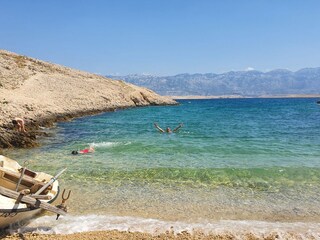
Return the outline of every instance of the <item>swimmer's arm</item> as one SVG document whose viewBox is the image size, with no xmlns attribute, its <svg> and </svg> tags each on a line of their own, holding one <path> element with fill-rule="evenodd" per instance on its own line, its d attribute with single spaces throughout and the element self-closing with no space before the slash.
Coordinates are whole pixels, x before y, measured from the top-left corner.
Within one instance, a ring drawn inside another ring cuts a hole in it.
<svg viewBox="0 0 320 240">
<path fill-rule="evenodd" d="M 156 124 L 158 123 L 154 123 L 154 125 L 160 132 L 164 133 L 165 131 Z"/>
<path fill-rule="evenodd" d="M 178 131 L 183 125 L 183 123 L 181 123 L 172 131 L 174 132 Z"/>
</svg>

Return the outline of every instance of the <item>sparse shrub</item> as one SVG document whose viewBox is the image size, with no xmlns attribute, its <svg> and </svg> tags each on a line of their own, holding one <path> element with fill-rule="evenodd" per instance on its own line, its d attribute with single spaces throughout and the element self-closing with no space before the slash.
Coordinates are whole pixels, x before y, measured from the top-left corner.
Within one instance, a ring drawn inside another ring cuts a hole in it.
<svg viewBox="0 0 320 240">
<path fill-rule="evenodd" d="M 26 65 L 26 57 L 24 56 L 15 56 L 14 58 L 16 65 L 17 63 L 18 68 L 24 68 Z"/>
</svg>

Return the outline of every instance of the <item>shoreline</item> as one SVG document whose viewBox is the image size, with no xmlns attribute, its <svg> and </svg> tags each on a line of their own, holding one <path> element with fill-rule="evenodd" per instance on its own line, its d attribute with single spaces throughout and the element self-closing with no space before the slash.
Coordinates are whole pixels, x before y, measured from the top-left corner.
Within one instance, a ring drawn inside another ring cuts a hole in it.
<svg viewBox="0 0 320 240">
<path fill-rule="evenodd" d="M 96 109 L 98 108 L 90 109 L 81 109 L 77 111 L 67 111 L 63 113 L 57 113 L 53 112 L 47 113 L 41 113 L 36 116 L 33 113 L 24 118 L 25 122 L 26 133 L 17 132 L 13 127 L 11 122 L 7 121 L 2 123 L 2 125 L 0 121 L 0 155 L 4 149 L 11 148 L 31 148 L 40 146 L 38 139 L 38 137 L 48 136 L 46 132 L 41 129 L 44 127 L 52 128 L 55 123 L 62 122 L 72 121 L 73 119 L 101 114 L 108 112 L 113 112 L 118 110 L 122 110 L 137 107 L 151 106 L 174 105 L 179 103 L 170 104 L 164 103 L 156 104 L 152 104 L 140 106 L 125 105 L 113 106 L 107 106 L 104 108 Z M 12 112 L 9 116 L 15 116 Z"/>
<path fill-rule="evenodd" d="M 289 98 L 320 98 L 320 94 L 302 94 L 304 95 L 298 94 L 290 94 L 286 95 L 269 95 L 255 96 L 251 96 L 231 95 L 217 95 L 207 96 L 197 95 L 177 96 L 167 96 L 177 100 L 192 100 L 211 99 L 249 99 L 258 98 L 265 99 L 280 98 L 278 99 L 284 98 L 282 99 Z"/>
<path fill-rule="evenodd" d="M 4 123 L 0 128 L 0 155 L 2 150 L 8 148 L 12 148 L 16 147 L 21 148 L 31 148 L 41 146 L 37 139 L 38 137 L 47 136 L 46 131 L 42 130 L 43 127 L 50 128 L 54 127 L 55 123 L 62 122 L 72 121 L 73 119 L 101 114 L 114 111 L 128 109 L 132 108 L 134 106 L 120 106 L 118 107 L 106 107 L 105 109 L 101 109 L 83 110 L 71 112 L 61 113 L 52 113 L 47 115 L 31 117 L 25 117 L 25 127 L 29 130 L 25 133 L 21 133 L 16 131 L 12 128 L 11 123 Z"/>
<path fill-rule="evenodd" d="M 214 240 L 225 240 L 238 239 L 240 237 L 233 234 L 227 232 L 223 234 L 207 234 L 200 232 L 189 233 L 188 231 L 184 231 L 180 233 L 176 233 L 175 234 L 173 230 L 169 230 L 164 233 L 157 234 L 153 234 L 140 232 L 120 231 L 116 230 L 112 230 L 108 231 L 98 231 L 69 234 L 63 235 L 65 234 L 40 234 L 32 233 L 22 234 L 20 233 L 12 235 L 6 236 L 2 236 L 4 240 L 40 240 L 44 239 L 49 240 L 72 240 L 95 239 L 106 239 L 129 240 L 127 239 L 135 240 L 139 240 L 143 239 L 148 240 Z M 278 233 L 273 233 L 265 234 L 265 236 L 261 237 L 256 236 L 249 232 L 243 235 L 240 239 L 247 240 L 274 240 L 279 239 Z M 293 234 L 287 234 L 294 239 L 293 237 L 298 237 L 295 239 L 300 239 L 298 233 L 296 236 Z"/>
<path fill-rule="evenodd" d="M 204 222 L 199 225 L 195 224 L 179 225 L 179 222 L 172 222 L 167 224 L 166 227 L 160 226 L 153 226 L 155 219 L 145 219 L 144 225 L 148 224 L 147 228 L 140 227 L 137 223 L 132 223 L 131 226 L 117 222 L 113 225 L 106 222 L 104 225 L 99 224 L 92 229 L 91 227 L 98 223 L 89 224 L 89 228 L 85 226 L 85 222 L 83 226 L 78 226 L 76 221 L 72 226 L 71 231 L 66 229 L 62 221 L 59 226 L 45 227 L 41 225 L 37 227 L 33 225 L 17 230 L 10 230 L 7 232 L 0 232 L 0 238 L 7 240 L 27 239 L 31 240 L 46 239 L 51 240 L 58 239 L 71 240 L 94 239 L 113 239 L 124 240 L 129 239 L 136 240 L 140 239 L 177 240 L 218 240 L 229 240 L 233 239 L 250 240 L 265 240 L 288 239 L 294 240 L 309 239 L 320 239 L 320 233 L 319 229 L 320 223 L 316 222 L 277 222 L 236 220 L 222 220 L 215 222 Z"/>
</svg>

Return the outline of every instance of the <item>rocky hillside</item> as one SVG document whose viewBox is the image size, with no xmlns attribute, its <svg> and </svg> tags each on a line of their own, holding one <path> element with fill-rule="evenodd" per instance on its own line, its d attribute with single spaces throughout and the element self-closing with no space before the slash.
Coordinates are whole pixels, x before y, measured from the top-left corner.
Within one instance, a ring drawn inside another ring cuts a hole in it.
<svg viewBox="0 0 320 240">
<path fill-rule="evenodd" d="M 40 134 L 44 134 L 39 131 L 39 126 L 47 126 L 57 121 L 66 120 L 75 117 L 93 114 L 105 111 L 111 111 L 115 109 L 140 106 L 176 104 L 171 98 L 163 97 L 150 90 L 120 81 L 81 71 L 76 70 L 9 52 L 4 50 L 0 50 L 0 148 L 13 147 L 11 146 L 24 147 L 33 146 L 37 144 L 36 138 Z M 24 118 L 26 123 L 27 133 L 19 133 L 13 129 L 11 121 L 14 117 L 19 117 Z"/>
</svg>

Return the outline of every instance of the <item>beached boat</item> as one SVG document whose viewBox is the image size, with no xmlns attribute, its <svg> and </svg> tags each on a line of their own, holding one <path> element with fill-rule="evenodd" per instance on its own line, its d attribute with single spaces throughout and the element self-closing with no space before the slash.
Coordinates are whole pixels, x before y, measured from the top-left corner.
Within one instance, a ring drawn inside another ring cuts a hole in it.
<svg viewBox="0 0 320 240">
<path fill-rule="evenodd" d="M 52 204 L 57 198 L 59 194 L 59 184 L 56 179 L 65 169 L 55 176 L 53 176 L 43 172 L 35 172 L 21 166 L 15 161 L 0 154 L 0 229 L 8 227 L 11 224 L 23 221 L 32 218 L 38 214 L 43 210 L 54 212 L 60 215 L 64 215 L 65 211 L 63 209 L 53 206 Z"/>
</svg>

